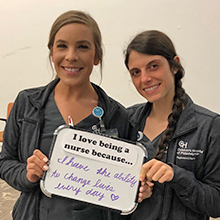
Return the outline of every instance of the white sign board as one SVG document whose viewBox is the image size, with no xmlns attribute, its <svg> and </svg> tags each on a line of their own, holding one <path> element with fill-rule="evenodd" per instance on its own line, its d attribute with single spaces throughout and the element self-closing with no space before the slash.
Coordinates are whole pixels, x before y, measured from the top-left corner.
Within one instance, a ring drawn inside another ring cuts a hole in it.
<svg viewBox="0 0 220 220">
<path fill-rule="evenodd" d="M 139 176 L 146 152 L 142 146 L 137 145 L 124 141 L 109 137 L 74 129 L 67 125 L 63 125 L 56 130 L 54 134 L 53 145 L 52 143 L 49 159 L 50 159 L 48 171 L 44 173 L 44 175 L 41 181 L 41 189 L 47 196 L 51 196 L 53 194 L 78 200 L 119 211 L 122 214 L 129 214 L 137 207 L 136 198 L 139 187 Z"/>
</svg>

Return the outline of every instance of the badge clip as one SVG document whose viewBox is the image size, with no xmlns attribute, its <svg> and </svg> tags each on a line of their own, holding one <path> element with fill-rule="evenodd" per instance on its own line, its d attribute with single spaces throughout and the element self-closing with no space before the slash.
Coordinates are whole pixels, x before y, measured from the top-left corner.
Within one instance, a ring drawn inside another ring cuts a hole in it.
<svg viewBox="0 0 220 220">
<path fill-rule="evenodd" d="M 100 124 L 101 132 L 105 132 L 106 131 L 104 123 L 101 117 L 104 115 L 104 110 L 100 107 L 96 107 L 92 110 L 94 111 L 92 112 L 95 117 L 99 118 L 100 122 Z"/>
</svg>

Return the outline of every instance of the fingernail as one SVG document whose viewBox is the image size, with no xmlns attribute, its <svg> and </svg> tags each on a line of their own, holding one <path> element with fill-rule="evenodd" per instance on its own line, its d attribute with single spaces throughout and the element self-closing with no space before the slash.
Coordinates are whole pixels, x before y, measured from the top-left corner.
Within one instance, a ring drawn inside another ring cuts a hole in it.
<svg viewBox="0 0 220 220">
<path fill-rule="evenodd" d="M 46 165 L 44 165 L 43 168 L 46 172 L 47 171 L 49 167 Z"/>
<path fill-rule="evenodd" d="M 46 164 L 48 161 L 48 159 L 47 158 L 43 158 L 43 160 Z"/>
</svg>

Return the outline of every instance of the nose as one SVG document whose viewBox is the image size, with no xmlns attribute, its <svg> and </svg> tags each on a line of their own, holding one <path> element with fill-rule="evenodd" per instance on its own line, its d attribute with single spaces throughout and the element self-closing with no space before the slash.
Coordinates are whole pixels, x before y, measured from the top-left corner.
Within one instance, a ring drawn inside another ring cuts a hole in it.
<svg viewBox="0 0 220 220">
<path fill-rule="evenodd" d="M 142 71 L 141 78 L 141 82 L 146 84 L 147 83 L 151 81 L 151 77 L 149 73 L 146 71 Z"/>
<path fill-rule="evenodd" d="M 65 59 L 70 62 L 77 61 L 78 60 L 78 56 L 76 51 L 73 49 L 68 49 L 67 53 L 66 54 Z"/>
</svg>

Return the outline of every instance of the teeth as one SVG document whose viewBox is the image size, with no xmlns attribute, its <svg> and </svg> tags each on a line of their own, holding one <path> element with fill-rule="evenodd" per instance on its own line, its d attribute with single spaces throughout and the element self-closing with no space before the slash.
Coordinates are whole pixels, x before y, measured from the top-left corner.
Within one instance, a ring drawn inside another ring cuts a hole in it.
<svg viewBox="0 0 220 220">
<path fill-rule="evenodd" d="M 143 89 L 147 92 L 149 92 L 158 87 L 158 85 L 155 85 L 155 86 L 145 89 Z"/>
<path fill-rule="evenodd" d="M 79 71 L 80 68 L 65 68 L 65 70 L 72 72 Z"/>
</svg>

